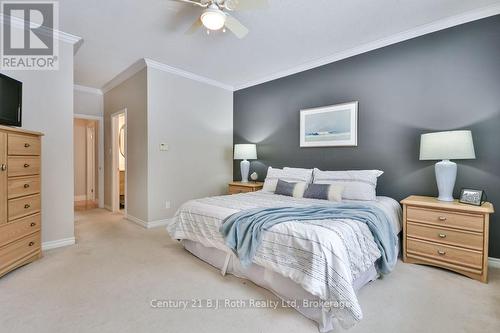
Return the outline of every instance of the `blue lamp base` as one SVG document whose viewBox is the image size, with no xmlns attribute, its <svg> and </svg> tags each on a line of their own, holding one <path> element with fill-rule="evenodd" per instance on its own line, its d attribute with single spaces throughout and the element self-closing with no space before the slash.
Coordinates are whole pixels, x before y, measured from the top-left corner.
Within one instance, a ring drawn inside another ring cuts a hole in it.
<svg viewBox="0 0 500 333">
<path fill-rule="evenodd" d="M 457 173 L 457 164 L 448 160 L 443 160 L 435 164 L 435 171 L 437 184 L 439 192 L 438 200 L 448 202 L 454 201 L 453 194 Z"/>
</svg>

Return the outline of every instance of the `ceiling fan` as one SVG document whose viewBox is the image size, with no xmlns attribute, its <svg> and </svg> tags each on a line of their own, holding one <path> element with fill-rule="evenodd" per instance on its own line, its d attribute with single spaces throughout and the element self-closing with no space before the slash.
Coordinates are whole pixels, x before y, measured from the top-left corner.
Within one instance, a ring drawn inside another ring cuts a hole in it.
<svg viewBox="0 0 500 333">
<path fill-rule="evenodd" d="M 265 8 L 269 6 L 267 0 L 200 0 L 196 1 L 192 0 L 173 0 L 175 1 L 189 4 L 204 8 L 199 18 L 197 19 L 186 33 L 191 34 L 197 31 L 199 28 L 204 27 L 207 29 L 207 34 L 211 31 L 225 30 L 227 28 L 239 38 L 242 39 L 248 34 L 249 30 L 241 22 L 227 12 L 234 11 Z"/>
</svg>

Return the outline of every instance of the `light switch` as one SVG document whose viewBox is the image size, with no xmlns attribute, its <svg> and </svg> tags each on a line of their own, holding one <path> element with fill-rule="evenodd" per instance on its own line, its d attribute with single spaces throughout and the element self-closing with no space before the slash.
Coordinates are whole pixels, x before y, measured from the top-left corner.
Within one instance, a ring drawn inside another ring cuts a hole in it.
<svg viewBox="0 0 500 333">
<path fill-rule="evenodd" d="M 169 149 L 169 148 L 168 144 L 164 143 L 160 143 L 160 151 L 168 151 Z"/>
</svg>

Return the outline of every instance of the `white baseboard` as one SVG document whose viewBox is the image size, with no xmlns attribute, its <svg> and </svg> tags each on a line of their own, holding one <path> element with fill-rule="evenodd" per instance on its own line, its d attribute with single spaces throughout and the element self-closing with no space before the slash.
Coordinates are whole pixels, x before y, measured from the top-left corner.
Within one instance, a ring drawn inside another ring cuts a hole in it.
<svg viewBox="0 0 500 333">
<path fill-rule="evenodd" d="M 159 220 L 148 222 L 133 216 L 129 214 L 128 214 L 124 217 L 128 220 L 135 223 L 144 228 L 149 229 L 150 229 L 167 225 L 170 220 L 170 219 Z"/>
<path fill-rule="evenodd" d="M 107 205 L 106 206 L 104 203 L 103 208 L 109 211 L 113 211 L 112 210 L 111 206 Z"/>
<path fill-rule="evenodd" d="M 71 238 L 67 238 L 53 241 L 43 242 L 42 245 L 42 249 L 43 251 L 57 248 L 62 247 L 73 245 L 76 243 L 75 238 L 76 237 L 69 237 Z"/>
<path fill-rule="evenodd" d="M 489 266 L 492 267 L 496 268 L 500 268 L 500 258 L 496 258 L 491 257 L 487 258 L 489 259 Z"/>
<path fill-rule="evenodd" d="M 85 195 L 75 195 L 74 197 L 74 201 L 83 201 L 87 200 L 87 196 Z"/>
</svg>

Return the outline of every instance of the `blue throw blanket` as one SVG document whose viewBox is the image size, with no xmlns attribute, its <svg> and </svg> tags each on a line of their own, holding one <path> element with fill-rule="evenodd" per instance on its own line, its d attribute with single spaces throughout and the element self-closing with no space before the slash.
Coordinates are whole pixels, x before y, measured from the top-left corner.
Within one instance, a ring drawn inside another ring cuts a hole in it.
<svg viewBox="0 0 500 333">
<path fill-rule="evenodd" d="M 337 204 L 300 207 L 289 207 L 261 208 L 242 211 L 234 214 L 225 219 L 220 229 L 227 246 L 235 252 L 244 266 L 250 265 L 262 240 L 262 232 L 278 224 L 293 221 L 302 222 L 310 220 L 319 220 L 352 219 L 366 224 L 373 235 L 376 243 L 382 255 L 377 264 L 379 272 L 386 274 L 390 272 L 397 259 L 396 245 L 397 239 L 392 226 L 386 215 L 380 208 L 370 204 L 341 203 Z"/>
</svg>

